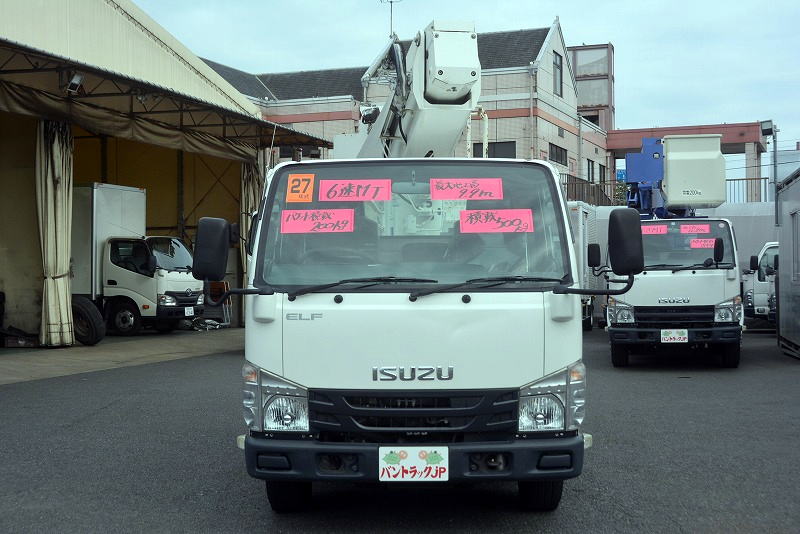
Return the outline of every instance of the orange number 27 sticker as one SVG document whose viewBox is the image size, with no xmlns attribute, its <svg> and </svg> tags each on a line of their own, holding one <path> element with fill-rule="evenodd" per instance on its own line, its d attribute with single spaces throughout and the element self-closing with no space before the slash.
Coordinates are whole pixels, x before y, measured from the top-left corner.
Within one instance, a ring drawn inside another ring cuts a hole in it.
<svg viewBox="0 0 800 534">
<path fill-rule="evenodd" d="M 286 198 L 286 203 L 295 202 L 312 202 L 313 198 L 315 174 L 290 174 L 288 178 L 288 182 Z"/>
</svg>

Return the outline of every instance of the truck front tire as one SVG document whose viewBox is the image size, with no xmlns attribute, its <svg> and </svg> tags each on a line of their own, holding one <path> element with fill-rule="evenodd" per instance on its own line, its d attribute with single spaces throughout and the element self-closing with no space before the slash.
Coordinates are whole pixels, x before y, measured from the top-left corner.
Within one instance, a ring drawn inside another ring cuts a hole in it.
<svg viewBox="0 0 800 534">
<path fill-rule="evenodd" d="M 563 480 L 546 480 L 542 481 L 518 481 L 519 505 L 525 511 L 545 512 L 555 510 L 559 505 L 562 496 L 563 488 Z"/>
<path fill-rule="evenodd" d="M 140 331 L 142 324 L 141 315 L 137 307 L 132 301 L 124 300 L 118 300 L 112 304 L 108 325 L 111 330 L 120 335 L 135 335 Z"/>
<path fill-rule="evenodd" d="M 718 355 L 721 367 L 728 368 L 738 368 L 740 361 L 740 357 L 741 347 L 739 343 L 723 344 L 718 349 Z"/>
<path fill-rule="evenodd" d="M 630 352 L 627 347 L 617 344 L 611 343 L 611 349 L 612 365 L 615 367 L 627 367 L 629 364 L 629 360 Z"/>
<path fill-rule="evenodd" d="M 103 318 L 98 309 L 89 299 L 81 296 L 72 296 L 71 303 L 75 338 L 82 344 L 88 346 L 92 346 L 96 344 L 105 337 L 106 331 L 106 327 Z"/>
<path fill-rule="evenodd" d="M 303 481 L 266 481 L 266 493 L 272 510 L 277 513 L 288 513 L 301 511 L 309 506 L 312 496 L 312 483 Z"/>
</svg>

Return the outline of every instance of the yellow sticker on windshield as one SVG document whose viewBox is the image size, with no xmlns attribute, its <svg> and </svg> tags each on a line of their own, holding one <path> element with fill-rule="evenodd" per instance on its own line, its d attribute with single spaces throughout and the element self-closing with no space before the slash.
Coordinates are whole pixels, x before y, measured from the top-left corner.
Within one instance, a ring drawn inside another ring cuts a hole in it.
<svg viewBox="0 0 800 534">
<path fill-rule="evenodd" d="M 312 202 L 313 198 L 315 174 L 289 174 L 288 181 L 286 199 L 286 203 L 295 202 Z"/>
</svg>

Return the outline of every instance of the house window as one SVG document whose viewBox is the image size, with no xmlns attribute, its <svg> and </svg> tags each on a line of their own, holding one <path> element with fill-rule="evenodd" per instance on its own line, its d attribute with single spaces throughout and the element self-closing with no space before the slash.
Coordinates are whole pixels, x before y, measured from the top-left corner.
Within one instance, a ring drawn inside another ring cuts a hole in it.
<svg viewBox="0 0 800 534">
<path fill-rule="evenodd" d="M 549 160 L 562 165 L 567 166 L 567 150 L 551 143 L 549 145 Z"/>
<path fill-rule="evenodd" d="M 559 96 L 563 96 L 563 60 L 562 56 L 555 52 L 553 52 L 553 91 L 555 95 Z"/>
<path fill-rule="evenodd" d="M 516 141 L 507 141 L 505 142 L 489 142 L 488 147 L 488 158 L 503 158 L 516 159 Z M 482 157 L 483 151 L 483 143 L 473 143 L 473 157 Z"/>
<path fill-rule="evenodd" d="M 594 173 L 595 169 L 593 160 L 587 159 L 587 180 L 592 183 L 594 183 L 595 179 L 595 175 Z"/>
<path fill-rule="evenodd" d="M 563 138 L 565 135 L 565 133 L 564 128 L 560 127 L 558 127 L 558 136 Z"/>
<path fill-rule="evenodd" d="M 607 179 L 607 170 L 605 166 L 601 164 L 600 166 L 599 164 L 599 179 L 600 183 L 605 183 Z"/>
</svg>

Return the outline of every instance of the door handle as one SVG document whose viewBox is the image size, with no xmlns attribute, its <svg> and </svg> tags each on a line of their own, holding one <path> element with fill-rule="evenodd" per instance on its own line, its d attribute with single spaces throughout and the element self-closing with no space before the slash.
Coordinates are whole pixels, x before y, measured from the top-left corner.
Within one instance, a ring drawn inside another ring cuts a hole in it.
<svg viewBox="0 0 800 534">
<path fill-rule="evenodd" d="M 117 284 L 117 281 L 115 280 L 107 280 L 107 285 L 114 286 L 118 285 Z"/>
</svg>

